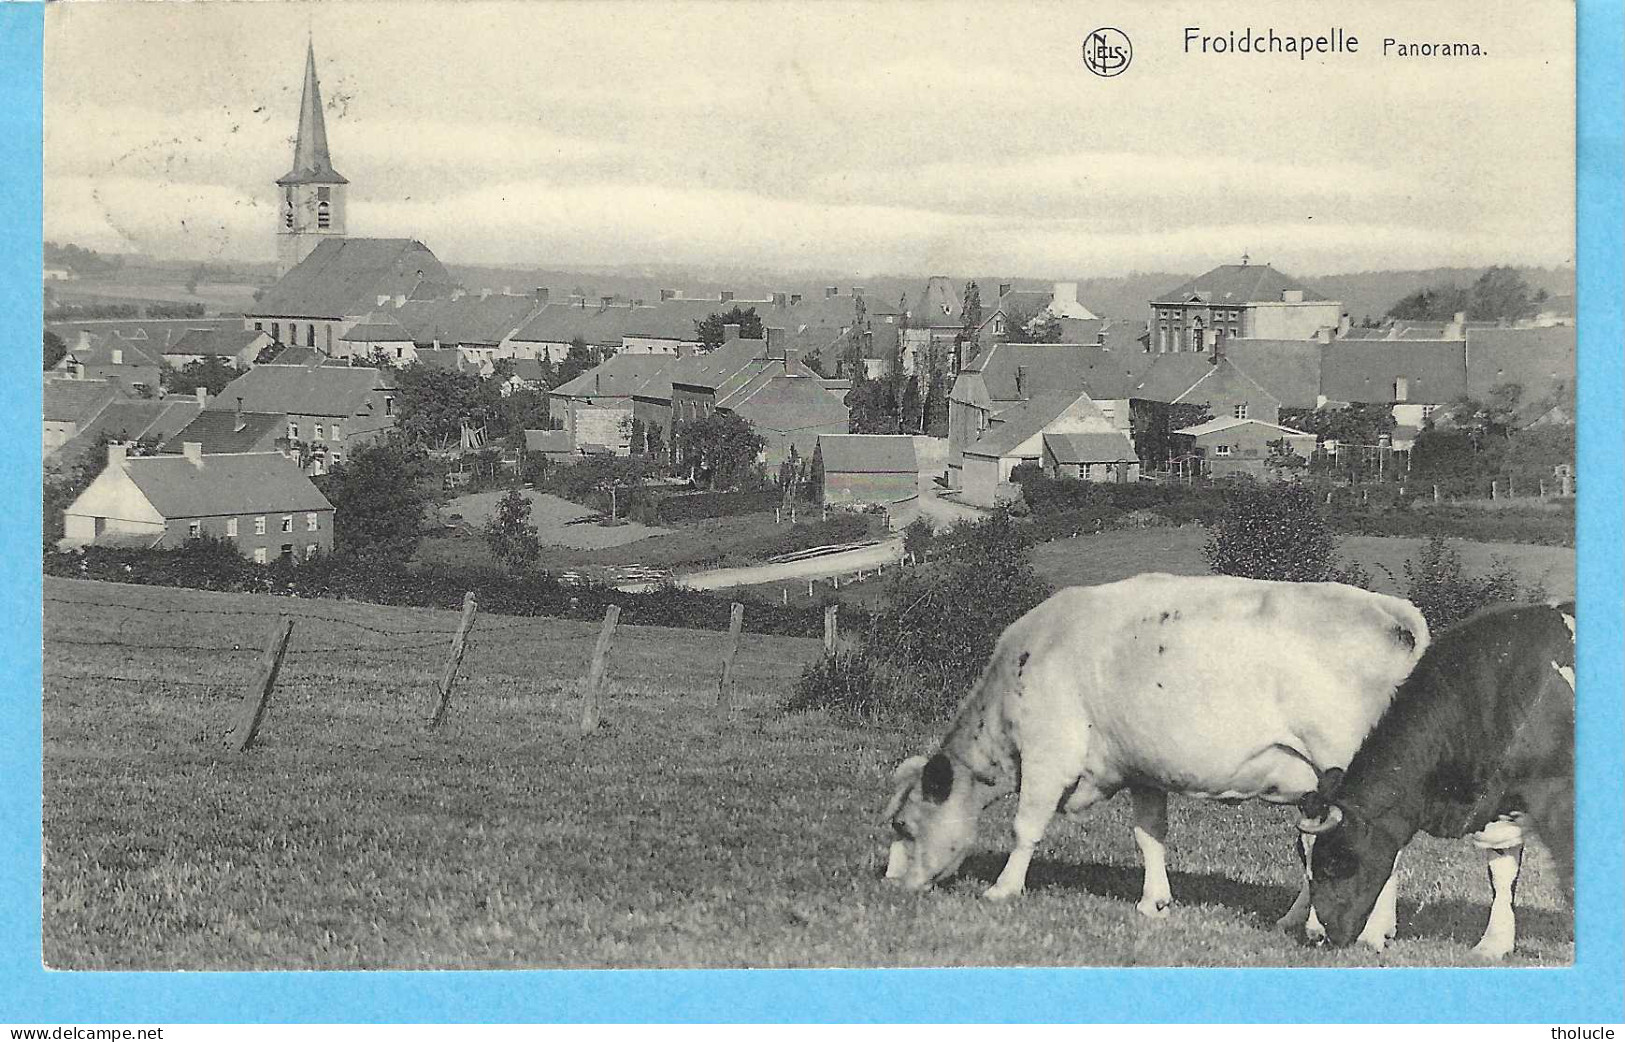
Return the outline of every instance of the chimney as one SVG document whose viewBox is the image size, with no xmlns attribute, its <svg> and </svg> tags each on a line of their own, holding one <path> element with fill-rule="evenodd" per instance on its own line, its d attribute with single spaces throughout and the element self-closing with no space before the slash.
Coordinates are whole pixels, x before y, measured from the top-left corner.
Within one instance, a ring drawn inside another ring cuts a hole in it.
<svg viewBox="0 0 1625 1042">
<path fill-rule="evenodd" d="M 584 308 L 586 296 L 582 294 L 570 294 L 569 301 L 570 304 Z"/>
<path fill-rule="evenodd" d="M 1002 298 L 1010 293 L 1013 287 L 1011 283 L 1007 282 L 999 283 L 998 292 L 999 297 Z"/>
<path fill-rule="evenodd" d="M 723 325 L 723 342 L 726 343 L 740 338 L 741 328 L 739 324 L 731 323 Z"/>
<path fill-rule="evenodd" d="M 1465 328 L 1466 316 L 1465 312 L 1456 312 L 1444 333 L 1444 339 L 1463 339 L 1465 335 Z"/>
<path fill-rule="evenodd" d="M 208 392 L 206 387 L 199 386 L 195 388 L 195 394 L 197 402 L 200 406 L 206 406 L 208 399 Z"/>
<path fill-rule="evenodd" d="M 182 451 L 183 457 L 194 465 L 197 469 L 202 469 L 204 465 L 203 461 L 202 444 L 198 442 L 183 442 Z"/>
<path fill-rule="evenodd" d="M 766 358 L 771 359 L 786 359 L 785 348 L 786 343 L 785 330 L 777 327 L 767 327 L 765 331 L 766 349 Z"/>
<path fill-rule="evenodd" d="M 91 335 L 88 330 L 79 330 L 76 345 L 79 350 L 87 350 L 91 345 Z"/>
<path fill-rule="evenodd" d="M 789 298 L 789 304 L 792 306 L 799 305 L 803 299 L 803 295 L 799 293 L 792 293 Z"/>
<path fill-rule="evenodd" d="M 1338 337 L 1344 337 L 1349 333 L 1352 324 L 1350 314 L 1344 311 L 1340 317 L 1337 332 Z"/>
<path fill-rule="evenodd" d="M 614 303 L 614 299 L 613 295 L 604 295 L 600 297 L 600 304 L 602 308 L 609 308 Z"/>
<path fill-rule="evenodd" d="M 601 393 L 601 373 L 594 373 L 594 386 L 595 394 Z"/>
<path fill-rule="evenodd" d="M 549 289 L 545 287 L 538 287 L 533 290 L 533 295 L 536 303 L 541 306 L 545 306 L 549 303 L 550 293 Z"/>
<path fill-rule="evenodd" d="M 480 289 L 480 300 L 487 300 L 492 294 L 492 290 L 487 287 Z"/>
<path fill-rule="evenodd" d="M 773 306 L 779 308 L 787 307 L 788 301 L 788 294 L 784 292 L 774 292 L 771 296 Z"/>
<path fill-rule="evenodd" d="M 112 348 L 111 355 L 112 364 L 117 365 L 123 364 L 123 353 L 121 348 Z"/>
<path fill-rule="evenodd" d="M 462 287 L 456 287 L 451 291 L 450 298 L 453 302 L 459 300 L 466 295 L 466 290 Z"/>
<path fill-rule="evenodd" d="M 659 292 L 659 300 L 662 302 L 679 298 L 679 291 L 675 289 L 661 289 Z"/>
<path fill-rule="evenodd" d="M 502 295 L 507 296 L 512 296 L 512 289 L 511 285 L 504 285 L 502 288 Z"/>
<path fill-rule="evenodd" d="M 108 443 L 108 468 L 122 468 L 127 458 L 127 448 L 124 442 L 118 441 Z"/>
<path fill-rule="evenodd" d="M 719 300 L 722 302 L 732 302 L 735 298 L 735 291 L 731 290 L 722 290 L 719 295 Z"/>
<path fill-rule="evenodd" d="M 81 380 L 85 379 L 85 367 L 82 362 L 75 360 L 72 364 L 70 370 L 72 379 Z"/>
<path fill-rule="evenodd" d="M 838 286 L 827 286 L 824 291 L 824 295 L 826 299 L 834 297 L 838 295 Z"/>
<path fill-rule="evenodd" d="M 1315 341 L 1323 345 L 1329 344 L 1333 338 L 1334 330 L 1330 327 L 1321 327 L 1316 330 Z"/>
<path fill-rule="evenodd" d="M 376 297 L 376 306 L 382 307 L 389 303 L 391 299 L 388 294 L 378 294 Z"/>
<path fill-rule="evenodd" d="M 1026 372 L 1026 365 L 1017 365 L 1015 372 L 1015 390 L 1018 397 L 1023 396 Z"/>
<path fill-rule="evenodd" d="M 234 413 L 235 420 L 234 427 L 234 433 L 243 430 L 246 425 L 242 417 L 243 412 L 242 405 L 244 400 L 240 396 L 236 398 L 236 403 Z"/>
<path fill-rule="evenodd" d="M 854 285 L 851 289 L 851 295 L 855 297 L 863 297 L 865 294 L 865 287 Z"/>
<path fill-rule="evenodd" d="M 406 293 L 397 293 L 394 297 L 394 303 L 396 307 L 403 307 L 406 301 Z"/>
</svg>

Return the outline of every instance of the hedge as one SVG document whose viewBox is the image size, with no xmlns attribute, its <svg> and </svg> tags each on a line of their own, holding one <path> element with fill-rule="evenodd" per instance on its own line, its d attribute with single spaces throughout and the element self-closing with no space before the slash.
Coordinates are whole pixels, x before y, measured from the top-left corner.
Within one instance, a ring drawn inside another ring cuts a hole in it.
<svg viewBox="0 0 1625 1042">
<path fill-rule="evenodd" d="M 342 599 L 394 606 L 459 610 L 466 592 L 474 591 L 484 614 L 535 616 L 599 619 L 611 603 L 620 605 L 622 623 L 724 631 L 729 625 L 730 599 L 668 586 L 643 594 L 624 593 L 602 584 L 564 584 L 546 572 L 517 578 L 495 569 L 440 566 L 411 567 L 334 555 L 296 564 L 254 565 L 229 546 L 202 544 L 171 550 L 142 550 L 89 547 L 80 552 L 45 553 L 44 574 L 64 577 L 205 590 L 313 598 Z M 822 607 L 753 604 L 744 621 L 747 632 L 812 637 L 822 635 Z"/>
</svg>

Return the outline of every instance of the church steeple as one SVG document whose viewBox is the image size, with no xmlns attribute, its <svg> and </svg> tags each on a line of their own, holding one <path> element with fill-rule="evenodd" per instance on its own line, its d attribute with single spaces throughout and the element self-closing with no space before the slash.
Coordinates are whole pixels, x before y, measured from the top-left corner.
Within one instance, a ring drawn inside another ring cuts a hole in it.
<svg viewBox="0 0 1625 1042">
<path fill-rule="evenodd" d="M 280 198 L 277 245 L 280 270 L 284 273 L 299 263 L 326 238 L 343 237 L 345 233 L 345 187 L 349 181 L 334 170 L 329 151 L 322 100 L 316 69 L 312 39 L 307 46 L 307 58 L 292 169 L 276 181 Z"/>
<path fill-rule="evenodd" d="M 322 101 L 315 63 L 312 39 L 307 46 L 307 59 L 298 127 L 292 169 L 276 183 L 283 185 L 310 183 L 344 184 L 349 182 L 333 169 L 328 145 Z"/>
</svg>

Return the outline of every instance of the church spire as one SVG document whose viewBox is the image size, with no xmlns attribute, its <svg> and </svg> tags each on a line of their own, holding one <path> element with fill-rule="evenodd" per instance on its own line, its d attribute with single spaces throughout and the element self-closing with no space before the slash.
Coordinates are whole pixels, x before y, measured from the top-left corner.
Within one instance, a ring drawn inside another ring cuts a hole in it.
<svg viewBox="0 0 1625 1042">
<path fill-rule="evenodd" d="M 277 181 L 278 185 L 313 184 L 347 184 L 347 180 L 333 169 L 329 152 L 320 89 L 316 73 L 313 40 L 307 45 L 307 59 L 297 135 L 292 170 Z"/>
</svg>

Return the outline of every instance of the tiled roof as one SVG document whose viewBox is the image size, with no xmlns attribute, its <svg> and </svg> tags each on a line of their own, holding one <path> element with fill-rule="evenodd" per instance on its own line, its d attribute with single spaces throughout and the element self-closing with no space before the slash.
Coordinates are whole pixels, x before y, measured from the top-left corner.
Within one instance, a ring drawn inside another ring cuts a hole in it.
<svg viewBox="0 0 1625 1042">
<path fill-rule="evenodd" d="M 253 316 L 282 317 L 305 317 L 338 319 L 369 313 L 377 307 L 377 297 L 410 293 L 420 282 L 450 283 L 450 276 L 441 263 L 425 245 L 412 239 L 332 238 L 322 240 L 309 255 L 279 280 L 249 312 Z"/>
<path fill-rule="evenodd" d="M 906 435 L 873 435 L 850 434 L 846 435 L 820 435 L 818 443 L 825 473 L 916 473 L 918 466 L 913 437 Z"/>
<path fill-rule="evenodd" d="M 308 368 L 322 366 L 348 368 L 350 364 L 348 359 L 328 356 L 313 348 L 292 346 L 291 345 L 278 352 L 267 362 L 261 365 L 300 367 Z"/>
<path fill-rule="evenodd" d="M 569 453 L 573 451 L 570 443 L 569 432 L 565 430 L 528 430 L 524 431 L 526 452 Z"/>
<path fill-rule="evenodd" d="M 1131 462 L 1138 461 L 1131 439 L 1124 433 L 1101 433 L 1043 434 L 1044 443 L 1059 464 L 1077 464 Z"/>
<path fill-rule="evenodd" d="M 386 373 L 369 366 L 348 367 L 260 365 L 231 381 L 208 405 L 209 409 L 235 410 L 239 396 L 243 411 L 339 417 L 350 417 L 365 413 L 382 422 L 387 388 L 391 386 Z"/>
<path fill-rule="evenodd" d="M 959 326 L 962 321 L 962 301 L 950 280 L 944 276 L 932 276 L 918 297 L 910 302 L 909 319 L 911 325 L 917 327 L 938 327 Z"/>
<path fill-rule="evenodd" d="M 286 433 L 287 417 L 285 413 L 266 413 L 244 412 L 239 414 L 232 410 L 205 410 L 161 445 L 161 452 L 180 453 L 187 442 L 200 443 L 205 454 L 250 452 L 262 448 L 269 442 L 273 442 Z"/>
<path fill-rule="evenodd" d="M 409 332 L 411 339 L 420 344 L 438 342 L 444 345 L 469 344 L 496 345 L 513 334 L 539 309 L 535 299 L 529 296 L 494 294 L 486 297 L 466 295 L 455 300 L 409 301 L 389 313 Z"/>
<path fill-rule="evenodd" d="M 46 323 L 46 329 L 60 336 L 70 351 L 74 349 L 81 331 L 89 332 L 93 338 L 116 337 L 123 341 L 122 345 L 116 341 L 108 346 L 131 347 L 130 341 L 135 341 L 152 355 L 155 362 L 160 360 L 163 348 L 190 330 L 200 328 L 239 328 L 244 324 L 240 317 L 222 318 L 89 320 L 51 323 Z"/>
<path fill-rule="evenodd" d="M 533 383 L 539 383 L 544 380 L 545 372 L 539 359 L 519 358 L 509 359 L 512 374 L 522 380 Z"/>
<path fill-rule="evenodd" d="M 1395 379 L 1402 377 L 1407 381 L 1406 401 L 1441 404 L 1455 400 L 1466 392 L 1465 342 L 1455 341 L 1338 341 L 1322 348 L 1321 394 L 1330 402 L 1386 403 L 1395 401 Z"/>
<path fill-rule="evenodd" d="M 163 345 L 149 340 L 127 340 L 115 334 L 92 334 L 82 346 L 77 334 L 63 337 L 68 351 L 56 368 L 65 369 L 70 361 L 77 361 L 89 369 L 115 365 L 152 367 L 162 365 Z M 120 363 L 113 362 L 113 353 L 115 349 L 120 351 Z"/>
<path fill-rule="evenodd" d="M 1208 354 L 1199 352 L 1172 352 L 1147 356 L 1153 359 L 1131 391 L 1130 397 L 1151 401 L 1172 403 L 1212 371 L 1213 365 Z"/>
<path fill-rule="evenodd" d="M 1494 387 L 1508 383 L 1518 384 L 1523 388 L 1519 412 L 1524 413 L 1550 396 L 1572 398 L 1575 385 L 1576 349 L 1576 329 L 1572 326 L 1468 329 L 1466 333 L 1467 392 L 1476 398 L 1485 399 Z"/>
<path fill-rule="evenodd" d="M 1154 357 L 1137 350 L 1121 352 L 1073 344 L 1005 344 L 990 345 L 966 369 L 981 374 L 990 399 L 994 401 L 1020 400 L 1047 391 L 1074 390 L 1073 397 L 1085 390 L 1095 399 L 1126 398 Z"/>
<path fill-rule="evenodd" d="M 414 363 L 429 369 L 444 371 L 463 371 L 468 367 L 461 349 L 448 347 L 439 349 L 429 348 L 418 349 L 415 354 Z"/>
<path fill-rule="evenodd" d="M 651 381 L 658 380 L 678 359 L 668 355 L 623 354 L 616 355 L 600 365 L 586 371 L 551 391 L 553 396 L 591 398 L 596 397 L 626 397 L 638 392 Z"/>
<path fill-rule="evenodd" d="M 244 514 L 332 510 L 332 506 L 293 462 L 276 452 L 202 456 L 202 467 L 183 456 L 169 455 L 130 458 L 125 461 L 125 472 L 159 513 L 169 519 Z M 301 520 L 295 528 L 303 532 Z"/>
<path fill-rule="evenodd" d="M 350 327 L 340 339 L 345 342 L 358 343 L 374 343 L 411 341 L 412 337 L 396 318 L 388 312 L 380 310 L 371 312 L 359 322 Z"/>
<path fill-rule="evenodd" d="M 188 355 L 234 357 L 257 339 L 266 336 L 262 331 L 232 327 L 190 328 L 163 350 L 165 355 Z"/>
<path fill-rule="evenodd" d="M 51 379 L 43 382 L 43 417 L 44 421 L 86 423 L 110 403 L 121 396 L 118 388 L 110 382 L 94 380 Z"/>
<path fill-rule="evenodd" d="M 809 375 L 784 375 L 780 373 L 758 377 L 718 406 L 727 409 L 757 428 L 781 432 L 805 431 L 827 426 L 847 427 L 850 413 L 845 405 L 823 388 L 817 377 Z"/>
<path fill-rule="evenodd" d="M 1329 348 L 1312 341 L 1231 338 L 1224 341 L 1223 353 L 1240 371 L 1274 396 L 1281 404 L 1290 408 L 1311 408 L 1316 406 L 1320 391 L 1323 353 L 1336 348 Z"/>
<path fill-rule="evenodd" d="M 966 454 L 1001 457 L 1040 432 L 1080 398 L 1083 392 L 1075 390 L 1062 390 L 1043 393 L 997 414 L 995 421 L 984 434 L 964 450 Z"/>
<path fill-rule="evenodd" d="M 195 398 L 184 396 L 173 396 L 163 399 L 116 401 L 111 403 L 82 428 L 53 455 L 53 461 L 59 465 L 73 461 L 95 448 L 104 435 L 114 440 L 131 441 L 153 438 L 160 442 L 195 418 L 203 407 Z"/>
<path fill-rule="evenodd" d="M 1237 304 L 1251 302 L 1280 302 L 1287 290 L 1302 290 L 1304 301 L 1326 301 L 1330 299 L 1298 280 L 1278 272 L 1267 264 L 1221 265 L 1155 298 L 1152 303 L 1183 303 L 1194 297 L 1208 303 L 1221 304 Z"/>
<path fill-rule="evenodd" d="M 537 310 L 512 335 L 513 341 L 568 344 L 577 339 L 592 345 L 619 345 L 623 336 L 629 334 L 657 337 L 674 336 L 692 339 L 693 326 L 668 309 L 665 320 L 654 313 L 656 309 L 617 305 L 608 306 L 552 302 Z"/>
</svg>

